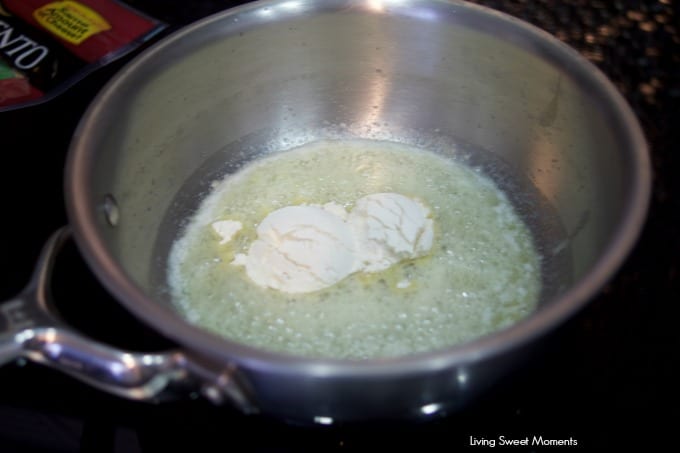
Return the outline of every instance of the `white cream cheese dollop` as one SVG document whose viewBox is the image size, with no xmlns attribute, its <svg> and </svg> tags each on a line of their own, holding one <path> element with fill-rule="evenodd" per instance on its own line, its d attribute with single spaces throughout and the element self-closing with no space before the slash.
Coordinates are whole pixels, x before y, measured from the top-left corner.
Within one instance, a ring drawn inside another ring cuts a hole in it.
<svg viewBox="0 0 680 453">
<path fill-rule="evenodd" d="M 281 208 L 269 214 L 259 225 L 257 229 L 258 238 L 251 244 L 247 254 L 238 254 L 232 264 L 244 265 L 249 278 L 258 285 L 291 293 L 301 293 L 315 291 L 332 285 L 343 279 L 354 271 L 354 250 L 351 232 L 342 218 L 321 206 L 311 205 L 300 205 Z"/>
<path fill-rule="evenodd" d="M 220 220 L 212 223 L 211 226 L 213 230 L 220 238 L 220 244 L 222 245 L 226 244 L 231 241 L 235 234 L 243 228 L 241 222 L 230 220 Z"/>
<path fill-rule="evenodd" d="M 418 201 L 396 193 L 379 193 L 366 196 L 358 200 L 349 215 L 348 223 L 353 232 L 356 239 L 357 258 L 361 261 L 361 270 L 368 272 L 375 272 L 387 269 L 394 264 L 403 260 L 423 256 L 431 249 L 433 240 L 433 222 L 429 215 L 429 210 Z"/>
<path fill-rule="evenodd" d="M 274 211 L 264 218 L 257 228 L 257 239 L 252 242 L 246 254 L 237 254 L 232 264 L 244 266 L 249 278 L 259 286 L 289 293 L 306 293 L 329 287 L 356 272 L 376 272 L 384 270 L 401 261 L 426 255 L 432 247 L 434 232 L 429 209 L 417 200 L 395 193 L 377 193 L 360 198 L 349 213 L 339 204 L 289 206 Z"/>
</svg>

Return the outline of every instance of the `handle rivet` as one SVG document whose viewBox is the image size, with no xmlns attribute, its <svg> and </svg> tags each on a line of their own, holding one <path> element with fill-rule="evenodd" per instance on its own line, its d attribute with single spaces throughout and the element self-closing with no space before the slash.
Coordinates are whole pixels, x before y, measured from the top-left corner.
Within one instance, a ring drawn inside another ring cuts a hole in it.
<svg viewBox="0 0 680 453">
<path fill-rule="evenodd" d="M 107 194 L 104 198 L 102 205 L 102 209 L 105 218 L 108 224 L 113 227 L 117 226 L 120 219 L 120 212 L 117 201 L 111 194 Z"/>
</svg>

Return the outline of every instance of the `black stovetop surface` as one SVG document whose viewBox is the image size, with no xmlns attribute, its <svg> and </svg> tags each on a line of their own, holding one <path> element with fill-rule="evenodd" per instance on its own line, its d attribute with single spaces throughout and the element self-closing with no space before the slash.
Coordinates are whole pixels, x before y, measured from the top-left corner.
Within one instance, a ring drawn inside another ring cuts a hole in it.
<svg viewBox="0 0 680 453">
<path fill-rule="evenodd" d="M 510 13 L 541 27 L 581 51 L 613 80 L 639 116 L 651 147 L 654 175 L 654 190 L 649 219 L 639 243 L 619 273 L 585 309 L 550 336 L 547 350 L 466 410 L 432 422 L 406 425 L 378 424 L 322 428 L 292 426 L 260 417 L 248 417 L 198 401 L 154 405 L 126 401 L 98 392 L 54 371 L 35 365 L 9 364 L 0 369 L 0 452 L 139 452 L 188 449 L 195 451 L 319 451 L 401 447 L 411 449 L 438 448 L 447 451 L 484 448 L 469 446 L 469 436 L 521 438 L 536 435 L 559 439 L 571 437 L 579 441 L 576 447 L 553 447 L 549 450 L 618 451 L 628 446 L 638 451 L 668 451 L 675 445 L 672 421 L 678 419 L 678 395 L 676 369 L 680 369 L 678 324 L 680 295 L 680 118 L 680 8 L 677 0 L 556 1 L 552 0 L 478 0 L 482 4 Z M 65 156 L 70 137 L 87 104 L 127 58 L 93 74 L 55 100 L 41 106 L 0 114 L 0 301 L 15 295 L 27 280 L 42 243 L 53 230 L 66 223 L 62 191 Z M 128 315 L 98 284 L 71 245 L 60 258 L 54 283 L 58 306 L 65 318 L 84 333 L 119 346 L 140 350 L 158 350 L 171 345 Z M 127 2 L 176 26 L 241 2 L 140 0 Z"/>
</svg>

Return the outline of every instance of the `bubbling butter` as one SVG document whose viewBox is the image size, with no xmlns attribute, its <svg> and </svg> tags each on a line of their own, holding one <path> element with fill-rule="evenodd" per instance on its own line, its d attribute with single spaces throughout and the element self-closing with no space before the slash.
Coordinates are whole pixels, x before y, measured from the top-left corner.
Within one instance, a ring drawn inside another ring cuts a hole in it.
<svg viewBox="0 0 680 453">
<path fill-rule="evenodd" d="M 366 140 L 319 141 L 252 162 L 215 185 L 170 251 L 168 281 L 174 305 L 190 322 L 238 342 L 271 351 L 310 357 L 339 358 L 367 358 L 397 356 L 445 348 L 499 330 L 527 316 L 536 306 L 540 289 L 540 261 L 530 234 L 504 193 L 480 171 L 441 155 L 400 144 Z"/>
</svg>

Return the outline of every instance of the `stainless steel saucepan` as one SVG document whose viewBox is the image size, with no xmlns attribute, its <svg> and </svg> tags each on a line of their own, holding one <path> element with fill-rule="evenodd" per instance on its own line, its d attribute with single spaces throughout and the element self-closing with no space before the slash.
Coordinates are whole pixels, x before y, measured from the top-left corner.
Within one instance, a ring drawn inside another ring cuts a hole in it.
<svg viewBox="0 0 680 453">
<path fill-rule="evenodd" d="M 0 363 L 23 357 L 55 367 L 102 389 L 134 399 L 157 399 L 181 391 L 199 392 L 216 403 L 228 402 L 247 412 L 259 411 L 289 420 L 325 422 L 392 417 L 426 417 L 463 406 L 516 365 L 540 339 L 591 300 L 628 254 L 644 222 L 650 190 L 650 168 L 644 136 L 631 110 L 606 77 L 574 51 L 542 31 L 503 14 L 462 2 L 421 0 L 276 0 L 256 2 L 209 17 L 181 30 L 143 53 L 114 77 L 89 108 L 72 140 L 66 174 L 66 198 L 72 233 L 82 254 L 103 284 L 137 317 L 178 344 L 178 350 L 155 354 L 129 353 L 98 344 L 76 333 L 52 314 L 47 284 L 55 253 L 68 231 L 59 231 L 46 246 L 35 276 L 24 292 L 1 306 Z M 542 244 L 545 288 L 537 311 L 516 325 L 457 347 L 399 358 L 354 361 L 304 358 L 268 352 L 239 344 L 191 325 L 173 310 L 164 287 L 168 248 L 212 181 L 258 155 L 329 137 L 359 137 L 391 140 L 424 146 L 446 155 L 453 149 L 495 177 L 495 168 L 504 168 L 500 181 Z M 519 192 L 534 193 L 538 209 L 523 208 Z"/>
</svg>

